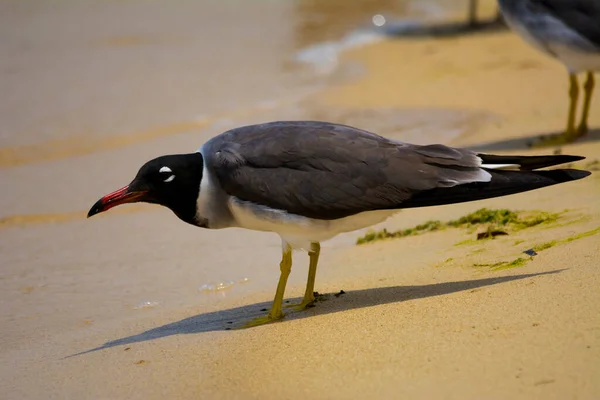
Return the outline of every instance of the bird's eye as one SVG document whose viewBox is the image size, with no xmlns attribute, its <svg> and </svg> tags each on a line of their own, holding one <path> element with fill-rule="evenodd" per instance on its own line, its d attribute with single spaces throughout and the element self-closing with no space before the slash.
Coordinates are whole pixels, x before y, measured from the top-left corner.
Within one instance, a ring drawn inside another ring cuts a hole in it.
<svg viewBox="0 0 600 400">
<path fill-rule="evenodd" d="M 175 175 L 169 167 L 165 166 L 163 166 L 159 171 L 160 174 L 166 177 L 166 178 L 163 179 L 163 182 L 167 183 L 172 181 L 175 179 Z"/>
</svg>

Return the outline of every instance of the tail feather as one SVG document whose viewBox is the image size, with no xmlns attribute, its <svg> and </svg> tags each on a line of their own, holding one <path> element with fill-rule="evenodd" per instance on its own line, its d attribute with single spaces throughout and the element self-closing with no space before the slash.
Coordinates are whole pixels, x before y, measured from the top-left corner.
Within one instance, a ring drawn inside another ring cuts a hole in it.
<svg viewBox="0 0 600 400">
<path fill-rule="evenodd" d="M 482 159 L 482 163 L 485 167 L 495 169 L 494 166 L 498 165 L 500 169 L 509 166 L 518 166 L 520 170 L 533 170 L 561 164 L 573 162 L 585 159 L 585 157 L 568 155 L 552 155 L 530 156 L 493 155 L 489 154 L 479 153 L 478 156 Z"/>
<path fill-rule="evenodd" d="M 518 171 L 485 169 L 492 175 L 490 182 L 478 182 L 443 188 L 438 188 L 418 193 L 401 204 L 399 208 L 410 208 L 441 205 L 480 200 L 524 192 L 575 180 L 581 179 L 590 175 L 589 171 L 566 169 L 561 169 L 545 171 Z"/>
</svg>

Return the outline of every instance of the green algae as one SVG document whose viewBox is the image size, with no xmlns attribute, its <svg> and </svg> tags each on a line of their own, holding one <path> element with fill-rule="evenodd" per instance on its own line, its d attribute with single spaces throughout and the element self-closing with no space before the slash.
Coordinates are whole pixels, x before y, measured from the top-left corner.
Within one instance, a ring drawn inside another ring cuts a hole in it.
<svg viewBox="0 0 600 400">
<path fill-rule="evenodd" d="M 356 240 L 358 245 L 375 242 L 381 240 L 406 237 L 449 228 L 471 228 L 483 225 L 488 225 L 488 232 L 494 231 L 494 227 L 505 227 L 515 231 L 524 229 L 543 224 L 555 222 L 559 217 L 561 213 L 512 211 L 507 209 L 491 209 L 483 208 L 466 215 L 456 220 L 452 220 L 444 223 L 438 220 L 431 220 L 411 228 L 395 231 L 389 231 L 385 229 L 378 231 L 370 231 Z M 471 240 L 461 242 L 456 245 L 471 243 L 474 242 Z M 493 238 L 494 234 L 489 237 Z"/>
<path fill-rule="evenodd" d="M 598 234 L 600 231 L 600 227 L 578 234 L 562 239 L 558 240 L 554 240 L 536 245 L 532 249 L 537 252 L 553 247 L 557 245 L 564 244 L 580 239 Z"/>
</svg>

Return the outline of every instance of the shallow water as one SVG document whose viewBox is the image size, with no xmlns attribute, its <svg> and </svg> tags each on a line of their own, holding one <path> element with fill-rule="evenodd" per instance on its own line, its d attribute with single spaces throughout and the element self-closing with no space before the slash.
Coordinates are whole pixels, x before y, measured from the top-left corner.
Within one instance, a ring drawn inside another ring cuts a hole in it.
<svg viewBox="0 0 600 400">
<path fill-rule="evenodd" d="M 0 93 L 0 146 L 12 149 L 12 160 L 7 152 L 2 153 L 3 165 L 33 162 L 38 154 L 41 159 L 54 159 L 44 155 L 48 147 L 75 147 L 66 156 L 107 148 L 104 137 L 134 137 L 141 142 L 162 135 L 203 130 L 207 119 L 231 115 L 232 124 L 240 122 L 239 111 L 254 107 L 277 107 L 277 114 L 268 117 L 281 120 L 294 113 L 291 105 L 325 84 L 338 67 L 339 51 L 377 40 L 372 17 L 382 15 L 388 18 L 437 19 L 456 13 L 466 13 L 467 1 L 409 1 L 377 0 L 373 1 L 309 0 L 283 1 L 203 1 L 179 0 L 166 3 L 155 0 L 103 1 L 83 1 L 65 0 L 49 3 L 13 1 L 0 1 Z M 23 145 L 42 145 L 28 149 L 33 155 L 23 157 Z M 85 145 L 72 145 L 75 140 L 90 141 L 88 150 Z M 349 75 L 361 72 L 355 68 Z"/>
</svg>

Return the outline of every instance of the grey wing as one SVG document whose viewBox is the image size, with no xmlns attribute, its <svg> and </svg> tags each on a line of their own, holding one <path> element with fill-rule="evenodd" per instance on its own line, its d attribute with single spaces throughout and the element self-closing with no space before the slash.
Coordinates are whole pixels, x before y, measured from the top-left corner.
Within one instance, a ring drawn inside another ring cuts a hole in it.
<svg viewBox="0 0 600 400">
<path fill-rule="evenodd" d="M 587 39 L 600 49 L 600 0 L 536 0 L 531 3 L 533 3 L 552 15 Z"/>
<path fill-rule="evenodd" d="M 420 192 L 474 182 L 488 182 L 491 174 L 480 168 L 481 160 L 475 152 L 438 145 L 418 146 L 392 141 L 371 133 L 343 125 L 307 121 L 297 122 L 289 121 L 249 126 L 231 130 L 207 142 L 203 151 L 212 172 L 225 192 L 240 199 L 311 218 L 324 219 L 337 219 L 365 211 L 400 208 L 403 202 Z"/>
</svg>

